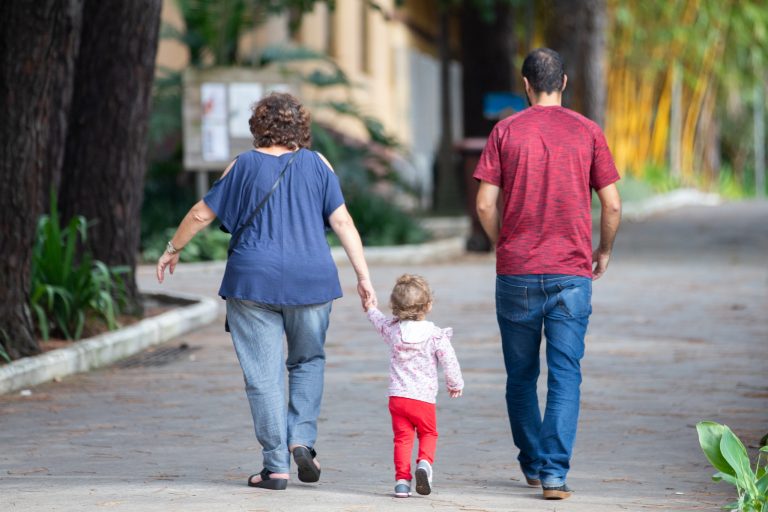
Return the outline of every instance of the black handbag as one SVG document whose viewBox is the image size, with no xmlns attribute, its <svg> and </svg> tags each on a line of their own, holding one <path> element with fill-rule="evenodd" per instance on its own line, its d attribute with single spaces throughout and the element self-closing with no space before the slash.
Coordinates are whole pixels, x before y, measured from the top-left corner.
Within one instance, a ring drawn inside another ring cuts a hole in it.
<svg viewBox="0 0 768 512">
<path fill-rule="evenodd" d="M 231 237 L 228 249 L 228 256 L 231 256 L 232 252 L 245 228 L 249 227 L 278 186 L 285 173 L 294 160 L 298 152 L 299 151 L 295 151 L 281 171 L 271 189 L 259 203 L 251 214 L 246 222 L 241 225 Z M 225 331 L 230 332 L 228 321 L 225 317 Z M 225 232 L 230 232 L 221 224 L 220 229 Z"/>
</svg>

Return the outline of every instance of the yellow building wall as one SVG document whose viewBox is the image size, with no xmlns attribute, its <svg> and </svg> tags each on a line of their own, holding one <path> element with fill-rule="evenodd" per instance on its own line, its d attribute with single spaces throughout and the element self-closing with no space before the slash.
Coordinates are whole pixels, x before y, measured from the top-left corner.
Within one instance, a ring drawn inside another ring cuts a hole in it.
<svg viewBox="0 0 768 512">
<path fill-rule="evenodd" d="M 304 46 L 327 55 L 341 68 L 353 85 L 353 88 L 301 86 L 300 96 L 315 118 L 350 136 L 365 140 L 368 134 L 361 122 L 349 116 L 341 115 L 320 105 L 331 100 L 354 103 L 362 113 L 379 119 L 387 133 L 395 137 L 408 151 L 410 179 L 428 197 L 431 186 L 432 164 L 440 128 L 439 109 L 439 78 L 436 72 L 439 68 L 437 45 L 439 34 L 439 4 L 437 0 L 409 2 L 398 8 L 395 0 L 378 0 L 381 11 L 372 8 L 364 0 L 336 0 L 334 10 L 324 2 L 317 2 L 312 12 L 305 14 L 297 33 L 289 34 L 287 15 L 273 16 L 240 39 L 240 55 L 246 58 L 256 58 L 265 47 L 276 44 L 294 44 Z M 183 70 L 189 63 L 189 54 L 185 46 L 168 37 L 160 40 L 157 61 L 158 69 Z M 175 0 L 163 0 L 162 22 L 183 32 L 183 19 Z M 319 62 L 292 63 L 291 68 L 307 73 L 323 64 Z M 458 39 L 453 26 L 452 43 L 457 48 Z"/>
<path fill-rule="evenodd" d="M 158 45 L 158 50 L 156 60 L 156 66 L 160 72 L 164 69 L 181 70 L 187 67 L 189 63 L 189 52 L 186 46 L 174 39 L 170 38 L 161 38 Z M 183 30 L 184 22 L 178 7 L 174 0 L 163 0 L 161 14 L 161 24 L 179 30 Z M 161 35 L 164 29 L 165 28 L 161 28 Z"/>
</svg>

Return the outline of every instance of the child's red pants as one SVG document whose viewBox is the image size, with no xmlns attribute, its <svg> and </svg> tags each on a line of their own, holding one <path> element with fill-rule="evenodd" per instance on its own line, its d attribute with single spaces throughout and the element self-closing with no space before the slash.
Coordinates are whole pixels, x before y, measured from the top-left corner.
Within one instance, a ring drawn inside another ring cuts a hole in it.
<svg viewBox="0 0 768 512">
<path fill-rule="evenodd" d="M 438 434 L 436 422 L 436 411 L 435 404 L 403 397 L 391 396 L 389 400 L 389 409 L 391 414 L 394 437 L 394 462 L 396 474 L 396 480 L 402 479 L 411 480 L 411 457 L 415 432 L 418 436 L 419 443 L 417 461 L 425 460 L 433 464 Z"/>
</svg>

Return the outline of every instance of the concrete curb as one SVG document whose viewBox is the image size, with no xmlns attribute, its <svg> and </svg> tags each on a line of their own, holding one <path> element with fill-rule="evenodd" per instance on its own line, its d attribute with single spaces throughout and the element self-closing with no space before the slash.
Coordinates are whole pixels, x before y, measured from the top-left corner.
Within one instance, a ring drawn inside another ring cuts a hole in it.
<svg viewBox="0 0 768 512">
<path fill-rule="evenodd" d="M 368 264 L 392 264 L 440 262 L 459 257 L 466 253 L 466 241 L 469 234 L 470 225 L 468 216 L 449 219 L 439 219 L 431 224 L 446 233 L 462 233 L 446 238 L 421 244 L 372 247 L 365 247 L 365 256 Z M 644 200 L 624 202 L 622 206 L 622 220 L 635 221 L 642 221 L 653 215 L 686 206 L 716 206 L 722 204 L 723 200 L 718 194 L 702 192 L 696 189 L 680 189 L 654 196 Z M 223 272 L 226 266 L 226 260 L 179 264 L 174 273 Z M 336 265 L 344 265 L 349 263 L 342 247 L 332 247 L 331 252 Z M 599 212 L 593 212 L 593 221 L 599 222 Z M 150 265 L 143 265 L 146 272 Z"/>
<path fill-rule="evenodd" d="M 696 189 L 678 189 L 667 193 L 654 196 L 644 200 L 638 201 L 628 202 L 623 205 L 622 217 L 626 220 L 639 221 L 643 220 L 655 214 L 662 213 L 686 206 L 716 206 L 722 204 L 722 199 L 718 194 L 702 192 Z"/>
<path fill-rule="evenodd" d="M 457 236 L 450 238 L 419 244 L 365 248 L 365 256 L 367 264 L 390 264 L 417 263 L 438 262 L 452 259 L 465 254 L 466 236 Z M 348 260 L 342 247 L 334 247 L 331 252 L 336 264 L 348 264 Z"/>
<path fill-rule="evenodd" d="M 456 236 L 450 238 L 419 244 L 376 247 L 365 247 L 365 259 L 369 265 L 376 264 L 393 264 L 439 262 L 446 261 L 459 257 L 465 253 L 466 236 Z M 224 272 L 226 260 L 218 261 L 187 263 L 182 263 L 177 266 L 174 275 L 204 272 Z M 342 247 L 333 247 L 331 251 L 334 262 L 338 265 L 350 264 Z M 154 266 L 144 265 L 139 268 L 139 272 L 154 272 Z"/>
<path fill-rule="evenodd" d="M 186 294 L 174 293 L 172 294 L 150 294 L 155 297 L 194 302 L 190 305 L 180 307 L 153 317 L 147 318 L 127 327 L 73 343 L 72 346 L 54 350 L 38 356 L 24 358 L 0 367 L 0 395 L 46 382 L 58 378 L 106 366 L 141 351 L 150 346 L 158 344 L 212 322 L 217 318 L 219 307 L 218 301 L 211 298 L 201 297 Z"/>
<path fill-rule="evenodd" d="M 214 321 L 219 311 L 219 301 L 211 298 L 176 293 L 154 295 L 177 300 L 188 300 L 196 303 L 139 322 L 128 327 L 74 343 L 71 347 L 51 351 L 45 354 L 16 361 L 0 368 L 0 394 L 32 386 L 61 377 L 102 367 L 139 352 L 150 346 L 162 343 L 177 336 Z M 421 244 L 365 248 L 365 255 L 368 264 L 419 264 L 449 261 L 465 254 L 466 235 L 461 235 Z M 625 203 L 623 215 L 625 220 L 640 221 L 652 215 L 685 206 L 698 205 L 714 206 L 723 203 L 717 194 L 704 193 L 694 189 L 680 189 L 642 201 Z M 185 263 L 178 266 L 175 273 L 224 272 L 226 261 L 214 262 Z M 337 265 L 349 264 L 343 248 L 335 247 L 330 251 Z M 456 230 L 456 222 L 460 232 L 468 230 L 468 222 L 465 218 L 445 223 L 451 229 Z M 146 265 L 138 267 L 138 272 L 154 272 L 154 267 Z"/>
</svg>

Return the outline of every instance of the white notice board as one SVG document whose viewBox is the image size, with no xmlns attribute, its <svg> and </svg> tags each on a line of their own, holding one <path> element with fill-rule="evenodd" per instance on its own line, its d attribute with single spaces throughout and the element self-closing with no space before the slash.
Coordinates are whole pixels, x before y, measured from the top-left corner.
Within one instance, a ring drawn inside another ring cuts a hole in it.
<svg viewBox="0 0 768 512">
<path fill-rule="evenodd" d="M 252 137 L 248 121 L 251 115 L 251 106 L 272 91 L 287 92 L 298 96 L 298 86 L 274 71 L 256 70 L 245 68 L 214 68 L 202 70 L 188 69 L 184 74 L 183 124 L 184 146 L 184 166 L 187 171 L 222 171 L 236 155 L 252 148 Z"/>
</svg>

